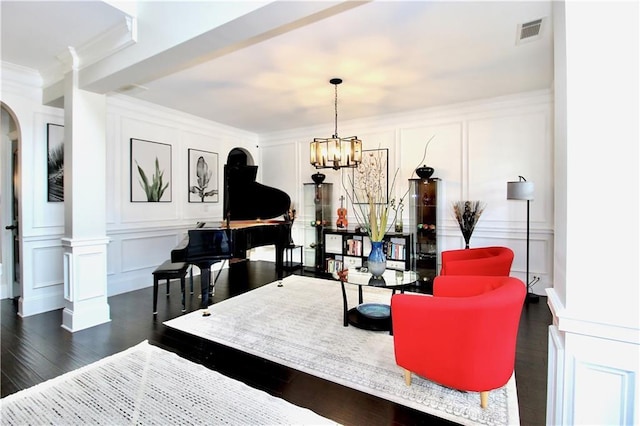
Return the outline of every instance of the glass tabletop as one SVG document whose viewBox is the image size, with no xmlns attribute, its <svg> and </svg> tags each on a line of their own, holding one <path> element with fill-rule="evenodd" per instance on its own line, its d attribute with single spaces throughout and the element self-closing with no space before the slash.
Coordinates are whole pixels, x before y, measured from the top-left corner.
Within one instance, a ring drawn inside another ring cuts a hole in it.
<svg viewBox="0 0 640 426">
<path fill-rule="evenodd" d="M 400 288 L 406 286 L 415 282 L 419 279 L 419 275 L 414 271 L 399 271 L 388 269 L 383 273 L 382 277 L 376 278 L 369 271 L 351 268 L 350 269 L 334 273 L 334 278 L 347 283 L 362 286 L 368 286 L 388 288 Z"/>
</svg>

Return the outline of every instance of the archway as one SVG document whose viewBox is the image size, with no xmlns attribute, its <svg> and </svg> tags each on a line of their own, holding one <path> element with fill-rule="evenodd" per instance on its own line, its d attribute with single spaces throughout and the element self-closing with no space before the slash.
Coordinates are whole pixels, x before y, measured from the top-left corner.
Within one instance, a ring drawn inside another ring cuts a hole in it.
<svg viewBox="0 0 640 426">
<path fill-rule="evenodd" d="M 12 298 L 16 300 L 22 295 L 20 259 L 20 211 L 19 207 L 20 193 L 20 186 L 19 151 L 21 138 L 19 123 L 15 113 L 4 102 L 0 102 L 2 148 L 0 152 L 0 223 L 2 234 L 0 241 L 0 298 Z"/>
</svg>

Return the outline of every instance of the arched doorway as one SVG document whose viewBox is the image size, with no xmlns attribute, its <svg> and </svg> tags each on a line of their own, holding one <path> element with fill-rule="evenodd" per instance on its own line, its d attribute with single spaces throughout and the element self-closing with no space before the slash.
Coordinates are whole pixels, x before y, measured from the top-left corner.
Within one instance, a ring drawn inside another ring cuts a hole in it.
<svg viewBox="0 0 640 426">
<path fill-rule="evenodd" d="M 0 102 L 2 148 L 0 152 L 0 223 L 2 235 L 0 239 L 0 260 L 1 264 L 0 285 L 0 298 L 12 298 L 16 300 L 22 295 L 21 286 L 20 262 L 19 219 L 20 179 L 19 160 L 20 133 L 18 120 L 12 110 L 5 104 Z"/>
</svg>

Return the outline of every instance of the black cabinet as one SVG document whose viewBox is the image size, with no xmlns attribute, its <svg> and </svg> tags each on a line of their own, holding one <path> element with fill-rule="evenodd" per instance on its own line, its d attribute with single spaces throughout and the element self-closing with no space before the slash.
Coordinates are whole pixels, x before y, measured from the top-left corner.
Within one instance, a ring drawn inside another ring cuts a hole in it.
<svg viewBox="0 0 640 426">
<path fill-rule="evenodd" d="M 324 270 L 323 243 L 323 231 L 326 227 L 330 227 L 332 222 L 332 195 L 333 187 L 331 183 L 324 183 L 320 184 L 310 183 L 304 183 L 304 245 L 305 269 L 320 272 Z"/>
<path fill-rule="evenodd" d="M 412 269 L 419 273 L 422 280 L 431 282 L 438 273 L 438 264 L 439 254 L 438 239 L 440 218 L 438 213 L 440 203 L 439 196 L 440 179 L 409 179 L 410 190 L 409 205 L 410 224 L 409 222 L 410 231 L 413 236 L 414 246 L 412 256 Z"/>
</svg>

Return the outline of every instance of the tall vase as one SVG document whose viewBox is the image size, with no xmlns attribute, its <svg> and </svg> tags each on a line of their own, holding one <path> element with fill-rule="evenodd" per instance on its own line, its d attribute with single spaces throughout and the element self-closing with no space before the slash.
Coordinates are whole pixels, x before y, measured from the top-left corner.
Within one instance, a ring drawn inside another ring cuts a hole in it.
<svg viewBox="0 0 640 426">
<path fill-rule="evenodd" d="M 386 268 L 386 257 L 383 250 L 383 242 L 378 242 L 372 241 L 371 243 L 372 247 L 367 262 L 368 271 L 375 277 L 381 277 L 384 272 Z"/>
<path fill-rule="evenodd" d="M 465 241 L 465 249 L 469 249 L 470 248 L 469 244 L 472 233 L 472 231 L 470 232 L 466 231 L 468 232 L 463 232 L 463 237 Z"/>
</svg>

